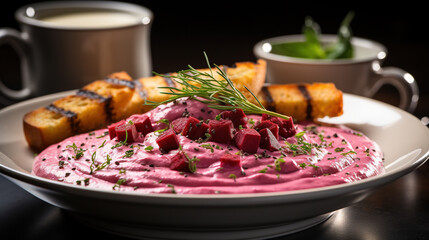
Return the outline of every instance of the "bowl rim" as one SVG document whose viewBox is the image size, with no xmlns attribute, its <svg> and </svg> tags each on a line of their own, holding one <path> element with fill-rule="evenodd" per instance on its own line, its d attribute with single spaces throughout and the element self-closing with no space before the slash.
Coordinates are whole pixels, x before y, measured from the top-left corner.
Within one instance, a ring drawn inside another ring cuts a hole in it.
<svg viewBox="0 0 429 240">
<path fill-rule="evenodd" d="M 292 34 L 290 35 L 285 35 L 268 38 L 260 41 L 255 44 L 253 48 L 253 52 L 256 57 L 271 61 L 284 63 L 297 64 L 325 65 L 334 65 L 357 64 L 362 63 L 371 62 L 376 60 L 381 61 L 387 56 L 387 48 L 382 44 L 376 41 L 364 38 L 356 37 L 352 37 L 352 43 L 359 46 L 368 47 L 373 47 L 378 49 L 377 54 L 372 57 L 362 57 L 358 59 L 310 59 L 293 57 L 276 54 L 268 52 L 263 49 L 265 44 L 296 41 L 301 41 L 305 38 L 303 34 Z M 330 42 L 334 42 L 339 36 L 332 34 L 320 34 L 321 41 Z"/>
</svg>

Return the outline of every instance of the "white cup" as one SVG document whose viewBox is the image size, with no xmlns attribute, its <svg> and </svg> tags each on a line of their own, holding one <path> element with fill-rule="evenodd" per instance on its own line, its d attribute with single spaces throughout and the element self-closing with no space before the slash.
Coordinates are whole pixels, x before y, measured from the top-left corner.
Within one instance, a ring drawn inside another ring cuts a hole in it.
<svg viewBox="0 0 429 240">
<path fill-rule="evenodd" d="M 31 4 L 20 8 L 16 11 L 15 16 L 21 27 L 21 32 L 6 28 L 0 29 L 0 44 L 10 44 L 16 51 L 21 58 L 22 90 L 16 90 L 8 89 L 0 80 L 0 92 L 13 99 L 19 100 L 33 96 L 38 96 L 54 92 L 79 88 L 90 82 L 101 79 L 114 72 L 125 71 L 136 77 L 143 77 L 152 75 L 152 67 L 150 49 L 150 27 L 153 20 L 153 13 L 148 9 L 138 5 L 120 2 L 102 1 L 66 1 L 64 2 L 46 2 Z"/>
<path fill-rule="evenodd" d="M 399 91 L 400 99 L 399 107 L 410 112 L 414 111 L 419 99 L 419 92 L 417 84 L 412 75 L 401 69 L 394 67 L 381 67 L 382 62 L 387 55 L 387 49 L 380 43 L 366 39 L 356 37 L 352 38 L 352 43 L 354 47 L 354 57 L 349 59 L 338 59 L 334 60 L 316 59 L 308 59 L 291 57 L 270 53 L 272 43 L 278 43 L 304 41 L 304 35 L 288 35 L 268 39 L 261 41 L 254 46 L 254 54 L 259 58 L 267 60 L 267 82 L 272 83 L 300 83 L 323 82 L 331 82 L 335 84 L 337 88 L 345 92 L 368 97 L 373 97 L 383 84 L 391 84 Z M 320 38 L 322 44 L 335 42 L 337 39 L 337 35 L 322 35 Z"/>
</svg>

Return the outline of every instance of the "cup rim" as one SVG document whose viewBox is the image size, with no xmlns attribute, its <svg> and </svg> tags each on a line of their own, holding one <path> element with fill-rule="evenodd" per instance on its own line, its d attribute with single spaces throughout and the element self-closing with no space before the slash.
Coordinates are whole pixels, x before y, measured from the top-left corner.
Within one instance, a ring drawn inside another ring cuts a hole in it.
<svg viewBox="0 0 429 240">
<path fill-rule="evenodd" d="M 41 2 L 24 5 L 15 11 L 15 17 L 20 23 L 43 28 L 59 30 L 69 30 L 90 31 L 99 30 L 120 29 L 144 25 L 150 25 L 153 20 L 153 14 L 151 10 L 143 6 L 131 3 L 112 1 L 58 1 L 54 2 Z M 33 11 L 42 10 L 51 10 L 63 8 L 101 9 L 106 10 L 118 10 L 135 14 L 140 18 L 138 22 L 120 26 L 94 27 L 59 26 L 47 23 L 27 15 L 27 10 L 32 9 Z"/>
<path fill-rule="evenodd" d="M 367 62 L 371 62 L 375 60 L 382 61 L 387 55 L 387 48 L 382 44 L 378 42 L 371 40 L 363 38 L 357 37 L 352 37 L 352 44 L 360 46 L 369 46 L 374 47 L 380 49 L 374 56 L 370 57 L 365 57 L 349 59 L 310 59 L 293 57 L 276 54 L 265 51 L 263 48 L 265 44 L 276 43 L 287 41 L 304 41 L 304 34 L 295 34 L 293 35 L 286 35 L 269 38 L 260 41 L 254 45 L 253 51 L 256 57 L 268 60 L 279 62 L 284 62 L 298 64 L 328 65 L 336 65 L 353 64 Z M 320 37 L 322 41 L 335 41 L 338 36 L 331 34 L 321 34 Z"/>
</svg>

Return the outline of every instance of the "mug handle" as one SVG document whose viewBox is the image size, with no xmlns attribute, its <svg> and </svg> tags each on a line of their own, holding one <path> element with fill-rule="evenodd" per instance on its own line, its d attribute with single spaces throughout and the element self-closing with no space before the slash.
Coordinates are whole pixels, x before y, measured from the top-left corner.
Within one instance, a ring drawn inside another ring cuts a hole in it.
<svg viewBox="0 0 429 240">
<path fill-rule="evenodd" d="M 19 90 L 14 90 L 9 88 L 0 80 L 0 92 L 6 96 L 12 99 L 17 100 L 21 100 L 26 98 L 30 96 L 31 94 L 30 88 L 28 86 L 29 73 L 28 62 L 29 45 L 25 38 L 25 36 L 16 30 L 7 28 L 2 28 L 0 31 L 0 45 L 4 44 L 8 44 L 12 46 L 15 51 L 17 52 L 20 57 L 21 61 L 21 73 L 23 89 Z"/>
<path fill-rule="evenodd" d="M 373 87 L 369 91 L 369 96 L 374 96 L 377 91 L 385 84 L 389 84 L 394 86 L 398 91 L 400 96 L 400 100 L 399 107 L 404 110 L 413 113 L 417 105 L 419 98 L 419 89 L 417 84 L 413 76 L 409 73 L 399 68 L 393 67 L 385 67 L 381 68 L 377 63 L 373 68 L 375 74 L 373 78 Z"/>
</svg>

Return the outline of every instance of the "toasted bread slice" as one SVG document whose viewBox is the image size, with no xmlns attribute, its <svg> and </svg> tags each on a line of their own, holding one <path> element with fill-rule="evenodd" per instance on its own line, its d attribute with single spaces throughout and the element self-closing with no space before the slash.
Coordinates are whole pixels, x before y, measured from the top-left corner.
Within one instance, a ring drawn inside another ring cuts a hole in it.
<svg viewBox="0 0 429 240">
<path fill-rule="evenodd" d="M 35 110 L 28 113 L 24 116 L 23 127 L 24 133 L 26 140 L 30 147 L 36 151 L 40 151 L 50 145 L 58 142 L 67 137 L 71 136 L 73 133 L 72 128 L 72 124 L 70 124 L 71 118 L 68 118 L 58 111 L 54 111 L 50 109 L 44 107 Z"/>
<path fill-rule="evenodd" d="M 43 107 L 26 114 L 23 119 L 24 133 L 27 141 L 30 147 L 37 151 L 41 151 L 48 146 L 75 134 L 85 132 L 104 127 L 110 122 L 124 118 L 124 106 L 128 104 L 134 93 L 134 83 L 129 75 L 124 72 L 110 74 L 106 80 L 99 80 L 92 83 L 79 90 L 75 95 L 71 95 L 55 101 L 47 107 Z"/>
<path fill-rule="evenodd" d="M 133 97 L 134 93 L 135 84 L 131 77 L 125 72 L 118 72 L 110 75 L 107 79 L 95 81 L 83 87 L 82 90 L 87 92 L 94 93 L 99 96 L 105 99 L 110 99 L 107 110 L 111 121 L 117 121 L 122 119 L 128 117 L 125 112 L 125 108 L 132 97 Z"/>
<path fill-rule="evenodd" d="M 294 84 L 274 85 L 264 86 L 257 96 L 262 105 L 269 110 L 293 117 L 297 121 L 302 121 L 307 119 L 311 120 L 326 116 L 331 117 L 340 116 L 343 112 L 342 92 L 336 88 L 334 84 L 330 83 L 314 83 L 312 84 Z M 251 100 L 256 103 L 255 99 Z"/>
<path fill-rule="evenodd" d="M 251 62 L 242 62 L 236 63 L 236 68 L 227 68 L 226 71 L 227 75 L 231 80 L 236 88 L 242 92 L 248 99 L 252 98 L 251 92 L 247 91 L 250 90 L 253 94 L 257 95 L 260 91 L 265 81 L 266 71 L 266 62 L 261 59 L 257 61 L 257 65 Z"/>
<path fill-rule="evenodd" d="M 107 124 L 108 115 L 108 111 L 106 111 L 106 107 L 109 102 L 95 99 L 80 95 L 71 95 L 53 102 L 53 106 L 57 108 L 63 109 L 75 114 L 73 118 L 73 124 L 71 125 L 73 132 L 84 132 L 100 128 Z"/>
<path fill-rule="evenodd" d="M 145 105 L 145 100 L 155 102 L 161 102 L 167 100 L 169 96 L 165 94 L 161 94 L 162 90 L 157 87 L 172 86 L 173 82 L 169 79 L 158 76 L 154 76 L 152 77 L 140 78 L 135 81 L 136 84 L 134 93 L 132 98 L 127 105 L 124 110 L 127 116 L 130 116 L 134 114 L 143 113 L 150 110 L 154 107 L 150 105 Z"/>
</svg>

